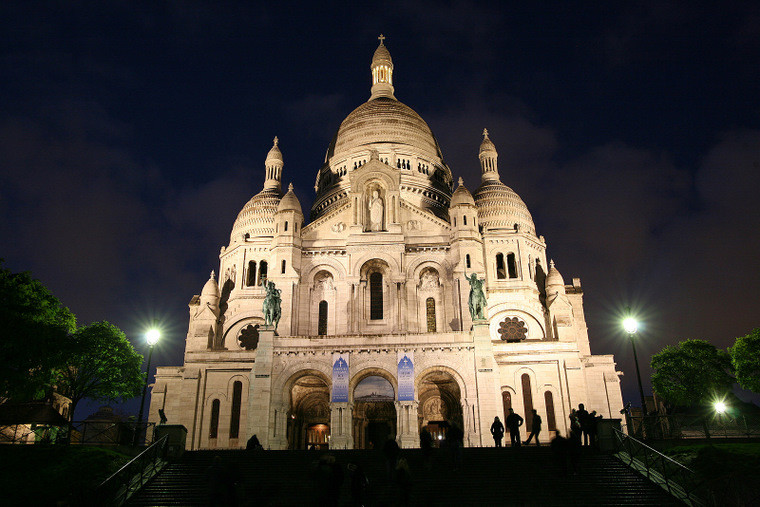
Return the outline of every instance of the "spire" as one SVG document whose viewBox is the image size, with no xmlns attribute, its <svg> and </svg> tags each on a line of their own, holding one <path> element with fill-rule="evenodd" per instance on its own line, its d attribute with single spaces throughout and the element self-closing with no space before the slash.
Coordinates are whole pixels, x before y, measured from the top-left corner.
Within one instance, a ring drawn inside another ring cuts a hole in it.
<svg viewBox="0 0 760 507">
<path fill-rule="evenodd" d="M 381 34 L 378 38 L 380 43 L 375 52 L 371 63 L 372 83 L 370 100 L 382 97 L 391 98 L 395 100 L 393 82 L 393 63 L 389 51 L 384 45 L 385 37 Z"/>
<path fill-rule="evenodd" d="M 264 189 L 275 189 L 279 190 L 281 187 L 281 174 L 284 163 L 282 154 L 278 146 L 279 139 L 276 135 L 273 140 L 273 146 L 268 153 L 265 162 L 266 175 L 264 185 Z"/>
<path fill-rule="evenodd" d="M 488 136 L 488 131 L 485 127 L 483 130 L 483 140 L 481 143 L 479 151 L 479 159 L 481 164 L 482 180 L 499 180 L 498 166 L 497 164 L 498 154 L 495 146 Z"/>
</svg>

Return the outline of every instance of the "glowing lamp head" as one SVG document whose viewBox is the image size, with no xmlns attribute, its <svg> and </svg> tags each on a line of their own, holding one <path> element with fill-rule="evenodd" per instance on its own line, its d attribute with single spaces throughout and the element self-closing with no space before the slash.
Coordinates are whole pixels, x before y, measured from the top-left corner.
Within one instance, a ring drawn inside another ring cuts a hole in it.
<svg viewBox="0 0 760 507">
<path fill-rule="evenodd" d="M 718 414 L 722 414 L 726 412 L 727 407 L 725 403 L 721 401 L 714 403 L 714 407 L 716 411 Z"/>
<path fill-rule="evenodd" d="M 146 332 L 146 340 L 149 346 L 154 346 L 159 340 L 160 336 L 160 332 L 156 329 L 152 329 Z"/>
<path fill-rule="evenodd" d="M 623 326 L 626 332 L 630 334 L 634 334 L 637 332 L 638 324 L 637 322 L 634 318 L 631 317 L 627 318 L 623 321 Z"/>
</svg>

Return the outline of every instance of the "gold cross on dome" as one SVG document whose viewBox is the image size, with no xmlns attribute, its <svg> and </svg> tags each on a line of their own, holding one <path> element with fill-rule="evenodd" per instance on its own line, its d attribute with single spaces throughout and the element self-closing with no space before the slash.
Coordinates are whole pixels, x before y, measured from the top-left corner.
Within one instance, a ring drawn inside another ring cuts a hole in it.
<svg viewBox="0 0 760 507">
<path fill-rule="evenodd" d="M 383 45 L 383 43 L 386 37 L 381 34 L 380 35 L 378 38 L 379 41 L 380 39 L 380 44 Z"/>
</svg>

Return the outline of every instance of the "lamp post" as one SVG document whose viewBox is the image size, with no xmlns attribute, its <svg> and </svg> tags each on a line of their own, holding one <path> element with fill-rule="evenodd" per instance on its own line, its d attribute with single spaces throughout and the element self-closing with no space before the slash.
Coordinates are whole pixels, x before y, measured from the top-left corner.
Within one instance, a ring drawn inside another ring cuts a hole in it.
<svg viewBox="0 0 760 507">
<path fill-rule="evenodd" d="M 623 321 L 624 330 L 629 334 L 629 338 L 632 346 L 636 369 L 639 390 L 642 407 L 642 412 L 644 417 L 648 416 L 641 379 L 639 366 L 635 344 L 635 335 L 637 331 L 638 325 L 637 321 L 632 317 L 630 316 Z"/>
<path fill-rule="evenodd" d="M 146 334 L 146 341 L 149 346 L 149 351 L 146 370 L 146 379 L 143 388 L 140 407 L 134 441 L 135 445 L 137 445 L 139 433 L 143 418 L 146 393 L 148 384 L 148 379 L 153 350 L 154 346 L 158 341 L 160 337 L 160 332 L 156 329 L 151 329 Z"/>
</svg>

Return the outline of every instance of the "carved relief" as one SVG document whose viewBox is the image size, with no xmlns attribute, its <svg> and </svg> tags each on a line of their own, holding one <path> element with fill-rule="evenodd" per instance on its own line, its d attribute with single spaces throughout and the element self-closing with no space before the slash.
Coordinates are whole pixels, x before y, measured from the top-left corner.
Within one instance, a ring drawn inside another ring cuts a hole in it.
<svg viewBox="0 0 760 507">
<path fill-rule="evenodd" d="M 431 268 L 427 268 L 420 274 L 420 281 L 419 285 L 421 290 L 433 290 L 439 288 L 439 274 L 435 269 Z"/>
<path fill-rule="evenodd" d="M 347 225 L 343 222 L 337 222 L 331 226 L 331 230 L 334 232 L 339 233 L 344 231 Z"/>
</svg>

